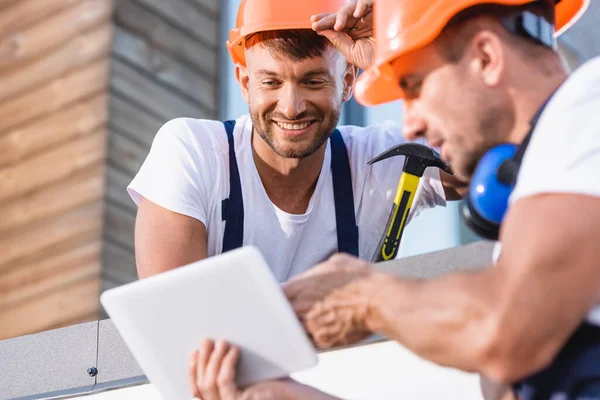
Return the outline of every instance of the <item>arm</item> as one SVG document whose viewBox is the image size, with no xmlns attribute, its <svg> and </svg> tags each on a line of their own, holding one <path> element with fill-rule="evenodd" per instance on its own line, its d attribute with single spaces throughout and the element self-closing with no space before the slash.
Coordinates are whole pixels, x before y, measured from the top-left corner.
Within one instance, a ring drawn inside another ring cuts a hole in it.
<svg viewBox="0 0 600 400">
<path fill-rule="evenodd" d="M 497 266 L 478 272 L 455 274 L 431 281 L 406 281 L 374 274 L 376 277 L 357 282 L 371 306 L 366 318 L 368 327 L 402 343 L 417 354 L 436 363 L 485 374 L 496 381 L 510 382 L 543 368 L 551 361 L 594 304 L 598 303 L 600 290 L 600 254 L 597 250 L 597 239 L 600 234 L 600 199 L 583 195 L 560 195 L 552 194 L 520 199 L 510 210 L 503 233 L 503 254 Z"/>
<path fill-rule="evenodd" d="M 138 276 L 142 279 L 207 257 L 206 229 L 203 223 L 194 218 L 181 214 L 176 213 L 159 206 L 143 197 L 140 203 L 137 215 L 135 229 L 135 253 Z"/>
</svg>

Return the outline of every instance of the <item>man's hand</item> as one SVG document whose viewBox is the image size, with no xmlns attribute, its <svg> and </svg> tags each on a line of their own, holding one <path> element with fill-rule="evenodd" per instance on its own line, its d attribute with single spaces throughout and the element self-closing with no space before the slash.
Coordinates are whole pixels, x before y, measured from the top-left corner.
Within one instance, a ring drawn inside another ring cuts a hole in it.
<svg viewBox="0 0 600 400">
<path fill-rule="evenodd" d="M 256 399 L 265 400 L 335 400 L 335 398 L 308 386 L 299 383 L 291 379 L 286 379 L 262 382 L 251 386 L 242 391 L 235 385 L 235 367 L 239 357 L 239 349 L 223 341 L 214 342 L 210 340 L 203 340 L 199 349 L 191 353 L 189 368 L 189 382 L 191 391 L 194 397 L 204 400 L 252 400 Z"/>
<path fill-rule="evenodd" d="M 313 268 L 306 273 L 295 278 L 284 286 L 284 290 L 294 309 L 303 321 L 305 327 L 317 346 L 323 348 L 354 343 L 368 336 L 370 332 L 366 325 L 366 319 L 369 302 L 369 298 L 362 290 L 364 284 L 377 276 L 368 263 L 351 256 L 343 254 L 338 254 L 333 256 L 327 261 Z"/>
<path fill-rule="evenodd" d="M 364 70 L 369 67 L 372 62 L 374 54 L 373 24 L 372 20 L 373 14 L 373 0 L 351 0 L 336 13 L 322 13 L 311 17 L 312 27 L 317 33 L 329 39 L 333 45 L 343 53 L 348 62 Z"/>
<path fill-rule="evenodd" d="M 299 316 L 304 316 L 317 302 L 322 300 L 334 290 L 341 287 L 358 278 L 369 275 L 372 271 L 368 263 L 346 254 L 335 254 L 326 261 L 291 279 L 283 285 L 283 290 L 294 309 Z"/>
</svg>

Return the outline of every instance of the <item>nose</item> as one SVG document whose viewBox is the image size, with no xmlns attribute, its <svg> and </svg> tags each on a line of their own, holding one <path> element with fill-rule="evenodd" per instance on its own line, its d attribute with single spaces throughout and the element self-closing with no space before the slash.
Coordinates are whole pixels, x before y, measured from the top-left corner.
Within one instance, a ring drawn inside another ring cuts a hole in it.
<svg viewBox="0 0 600 400">
<path fill-rule="evenodd" d="M 279 100 L 278 105 L 279 110 L 287 119 L 292 120 L 296 119 L 297 117 L 307 109 L 305 100 L 300 90 L 293 85 L 286 85 L 282 91 Z"/>
<path fill-rule="evenodd" d="M 418 108 L 414 102 L 409 100 L 404 100 L 403 105 L 403 113 L 404 117 L 403 130 L 403 134 L 406 140 L 413 141 L 421 137 L 425 137 L 427 129 L 427 125 L 426 121 L 419 112 Z"/>
</svg>

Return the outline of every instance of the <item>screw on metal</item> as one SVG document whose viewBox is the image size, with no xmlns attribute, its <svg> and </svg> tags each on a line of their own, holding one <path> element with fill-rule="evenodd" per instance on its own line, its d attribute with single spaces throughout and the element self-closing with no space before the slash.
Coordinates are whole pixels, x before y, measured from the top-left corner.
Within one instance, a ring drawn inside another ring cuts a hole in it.
<svg viewBox="0 0 600 400">
<path fill-rule="evenodd" d="M 96 376 L 98 372 L 97 368 L 93 367 L 89 368 L 88 368 L 87 372 L 90 377 L 94 377 Z"/>
</svg>

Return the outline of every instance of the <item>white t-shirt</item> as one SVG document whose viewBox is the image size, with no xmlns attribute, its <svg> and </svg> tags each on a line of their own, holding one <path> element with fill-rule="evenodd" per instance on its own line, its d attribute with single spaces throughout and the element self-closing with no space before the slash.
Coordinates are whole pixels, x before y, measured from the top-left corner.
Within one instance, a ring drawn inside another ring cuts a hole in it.
<svg viewBox="0 0 600 400">
<path fill-rule="evenodd" d="M 516 185 L 509 200 L 509 206 L 519 199 L 545 193 L 561 193 L 584 194 L 600 198 L 600 56 L 586 63 L 574 72 L 555 94 L 542 113 L 523 158 Z M 588 321 L 600 326 L 600 305 L 590 312 Z M 500 250 L 497 246 L 495 254 L 499 255 Z"/>
<path fill-rule="evenodd" d="M 157 133 L 148 156 L 127 191 L 138 206 L 142 196 L 166 209 L 195 218 L 206 226 L 208 256 L 221 253 L 225 223 L 222 219 L 221 203 L 229 196 L 229 146 L 222 122 L 187 118 L 179 118 L 167 122 Z M 241 180 L 244 208 L 243 245 L 253 244 L 260 249 L 278 281 L 282 282 L 324 260 L 337 251 L 336 221 L 331 172 L 331 151 L 328 143 L 321 172 L 306 213 L 299 215 L 286 213 L 275 206 L 267 196 L 253 160 L 251 143 L 252 122 L 248 114 L 236 119 L 234 133 L 235 151 Z M 369 166 L 367 162 L 385 150 L 404 141 L 400 125 L 390 122 L 364 128 L 349 126 L 338 126 L 347 148 L 352 176 L 356 221 L 359 228 L 359 252 L 362 259 L 370 259 L 385 229 L 405 157 L 395 157 Z M 437 168 L 428 168 L 420 182 L 409 217 L 413 218 L 424 208 L 445 205 L 445 197 Z"/>
</svg>

